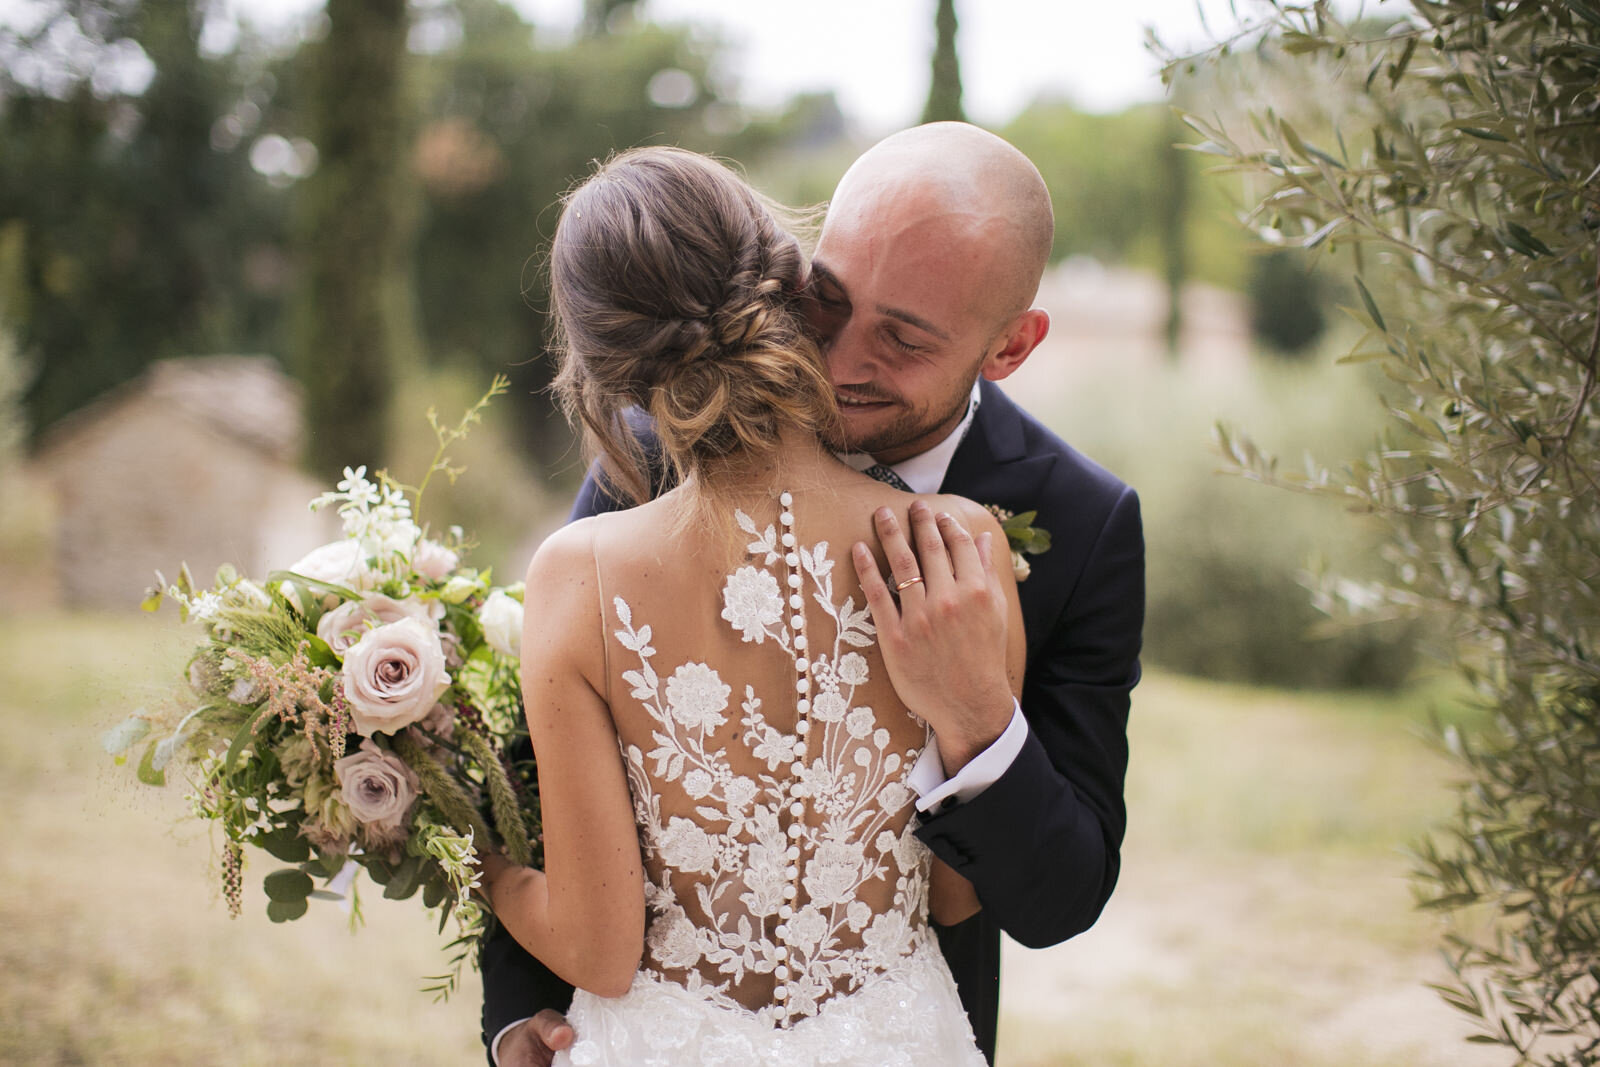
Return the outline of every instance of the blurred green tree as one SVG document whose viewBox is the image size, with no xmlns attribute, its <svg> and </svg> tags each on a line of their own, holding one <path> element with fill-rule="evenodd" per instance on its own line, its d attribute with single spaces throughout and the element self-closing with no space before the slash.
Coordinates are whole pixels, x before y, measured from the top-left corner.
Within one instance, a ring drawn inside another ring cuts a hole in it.
<svg viewBox="0 0 1600 1067">
<path fill-rule="evenodd" d="M 921 122 L 950 121 L 966 121 L 962 105 L 962 89 L 956 43 L 958 23 L 953 0 L 937 0 L 935 15 L 936 44 L 931 61 L 931 82 Z"/>
<path fill-rule="evenodd" d="M 0 30 L 0 227 L 20 246 L 21 267 L 5 302 L 17 345 L 36 367 L 25 400 L 36 433 L 105 390 L 136 375 L 153 359 L 182 354 L 272 348 L 277 296 L 263 266 L 282 245 L 283 199 L 252 170 L 243 144 L 214 145 L 218 124 L 244 104 L 244 74 L 234 58 L 202 55 L 198 41 L 207 6 L 201 3 L 119 3 L 108 0 L 54 0 L 35 8 L 35 22 L 11 21 Z"/>
<path fill-rule="evenodd" d="M 1182 289 L 1188 273 L 1188 217 L 1191 211 L 1192 168 L 1186 156 L 1177 146 L 1182 131 L 1178 118 L 1168 113 L 1157 143 L 1156 171 L 1160 180 L 1157 217 L 1159 226 L 1159 240 L 1168 305 L 1164 325 L 1164 336 L 1169 359 L 1179 358 L 1182 326 Z"/>
<path fill-rule="evenodd" d="M 725 139 L 706 130 L 707 111 L 718 103 L 707 69 L 717 44 L 684 29 L 613 18 L 610 30 L 554 46 L 542 45 L 535 29 L 502 0 L 454 0 L 461 33 L 457 45 L 417 62 L 420 126 L 409 160 L 422 188 L 416 262 L 417 302 L 427 347 L 434 361 L 481 368 L 485 376 L 502 371 L 512 376 L 517 431 L 541 467 L 575 478 L 583 470 L 570 433 L 543 389 L 553 375 L 544 355 L 549 325 L 543 263 L 563 193 L 613 152 L 642 143 L 672 143 L 705 150 L 719 149 Z"/>
<path fill-rule="evenodd" d="M 1326 493 L 1388 518 L 1389 581 L 1376 585 L 1329 576 L 1318 591 L 1320 607 L 1342 616 L 1432 613 L 1453 627 L 1453 657 L 1494 715 L 1478 736 L 1444 735 L 1469 771 L 1454 824 L 1419 849 L 1417 874 L 1424 905 L 1452 916 L 1447 952 L 1456 976 L 1440 993 L 1483 1027 L 1475 1039 L 1503 1046 L 1522 1064 L 1570 1067 L 1600 1063 L 1600 553 L 1600 75 L 1600 7 L 1578 0 L 1413 0 L 1409 15 L 1380 31 L 1342 24 L 1327 4 L 1280 6 L 1229 43 L 1235 49 L 1254 35 L 1276 62 L 1304 67 L 1323 88 L 1314 99 L 1276 99 L 1256 107 L 1242 134 L 1207 117 L 1191 117 L 1212 152 L 1259 179 L 1259 201 L 1246 220 L 1283 244 L 1349 248 L 1367 332 L 1346 359 L 1376 362 L 1394 384 L 1392 430 L 1374 454 L 1343 469 L 1290 477 L 1247 441 L 1223 435 L 1223 444 L 1240 470 L 1256 478 Z M 1307 107 L 1333 136 L 1314 139 L 1296 112 Z"/>
<path fill-rule="evenodd" d="M 639 4 L 639 0 L 584 0 L 584 12 L 579 31 L 585 36 L 600 36 L 610 32 L 619 25 L 621 20 L 631 15 Z"/>
<path fill-rule="evenodd" d="M 1169 156 L 1174 137 L 1165 105 L 1139 105 L 1114 114 L 1085 113 L 1066 101 L 1040 99 L 997 131 L 1036 162 L 1049 188 L 1057 220 L 1052 261 L 1085 254 L 1105 263 L 1126 263 L 1170 277 L 1177 257 L 1181 276 L 1235 289 L 1242 284 L 1245 241 L 1232 217 L 1226 188 L 1194 180 L 1207 164 L 1187 152 Z"/>
<path fill-rule="evenodd" d="M 319 162 L 298 191 L 296 234 L 300 265 L 296 296 L 294 366 L 306 389 L 309 463 L 320 475 L 335 475 L 344 465 L 383 465 L 389 405 L 399 367 L 417 362 L 409 277 L 413 212 L 404 149 L 411 133 L 404 93 L 409 23 L 406 0 L 328 0 L 326 37 L 305 50 L 309 86 L 308 131 Z"/>
</svg>

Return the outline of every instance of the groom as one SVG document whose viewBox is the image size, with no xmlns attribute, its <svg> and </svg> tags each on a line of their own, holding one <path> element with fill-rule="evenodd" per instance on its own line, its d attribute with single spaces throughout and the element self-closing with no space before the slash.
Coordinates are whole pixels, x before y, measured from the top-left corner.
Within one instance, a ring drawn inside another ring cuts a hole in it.
<svg viewBox="0 0 1600 1067">
<path fill-rule="evenodd" d="M 1014 372 L 1045 336 L 1049 317 L 1031 306 L 1053 239 L 1053 220 L 1044 182 L 1027 158 L 999 138 L 963 123 L 938 123 L 893 134 L 860 157 L 837 186 L 812 266 L 813 315 L 839 402 L 846 462 L 915 491 L 953 493 L 1015 513 L 1032 511 L 1052 542 L 1019 586 L 1028 654 L 1022 697 L 1015 703 L 1005 683 L 1003 631 L 996 641 L 976 601 L 921 602 L 915 640 L 902 642 L 891 675 L 898 689 L 917 688 L 917 707 L 936 735 L 912 777 L 923 819 L 918 834 L 936 853 L 975 885 L 983 910 L 961 924 L 937 930 L 979 1044 L 994 1062 L 1001 930 L 1031 948 L 1056 944 L 1092 926 L 1115 885 L 1126 818 L 1123 800 L 1129 694 L 1137 680 L 1144 597 L 1143 537 L 1135 492 L 1042 427 L 992 384 Z M 483 961 L 485 1039 L 501 1067 L 542 1064 L 574 1038 L 561 1016 L 571 992 L 502 932 L 486 946 Z M 918 506 L 906 531 L 882 514 L 876 526 L 896 581 L 948 564 L 934 517 Z M 616 507 L 590 478 L 580 492 L 572 518 Z"/>
</svg>

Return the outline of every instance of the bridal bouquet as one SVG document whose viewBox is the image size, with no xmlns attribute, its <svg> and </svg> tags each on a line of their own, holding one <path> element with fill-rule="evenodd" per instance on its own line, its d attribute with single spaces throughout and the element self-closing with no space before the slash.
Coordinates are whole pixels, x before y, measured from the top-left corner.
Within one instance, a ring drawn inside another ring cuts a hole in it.
<svg viewBox="0 0 1600 1067">
<path fill-rule="evenodd" d="M 537 788 L 531 761 L 511 757 L 525 731 L 517 662 L 523 611 L 521 588 L 491 586 L 489 573 L 462 566 L 462 534 L 458 527 L 436 540 L 414 520 L 423 490 L 433 473 L 457 474 L 444 455 L 507 383 L 500 379 L 453 429 L 428 414 L 440 443 L 433 464 L 417 489 L 349 467 L 335 489 L 310 502 L 313 509 L 337 506 L 344 537 L 259 580 L 222 566 L 211 589 L 198 588 L 187 569 L 150 592 L 143 607 L 153 611 L 168 599 L 203 635 L 165 715 L 142 710 L 108 733 L 104 745 L 123 763 L 143 743 L 137 777 L 162 786 L 170 768 L 187 771 L 194 815 L 217 823 L 222 833 L 222 885 L 231 913 L 238 915 L 246 850 L 259 850 L 279 863 L 264 879 L 268 917 L 285 922 L 306 914 L 310 898 L 354 899 L 352 881 L 361 870 L 397 900 L 420 892 L 425 906 L 461 922 L 454 973 L 485 928 L 486 917 L 470 895 L 477 882 L 477 848 L 492 844 L 518 863 L 539 863 Z M 450 991 L 453 973 L 436 989 Z"/>
</svg>

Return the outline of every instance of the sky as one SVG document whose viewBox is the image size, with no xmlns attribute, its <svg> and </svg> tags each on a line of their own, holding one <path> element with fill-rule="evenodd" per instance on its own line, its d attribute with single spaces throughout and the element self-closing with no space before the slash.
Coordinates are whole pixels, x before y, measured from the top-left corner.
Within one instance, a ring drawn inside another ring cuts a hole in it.
<svg viewBox="0 0 1600 1067">
<path fill-rule="evenodd" d="M 730 76 L 743 102 L 761 109 L 776 107 L 796 92 L 832 89 L 846 112 L 870 132 L 884 132 L 916 122 L 928 87 L 935 0 L 808 0 L 804 5 L 768 0 L 645 0 L 644 13 L 657 22 L 690 22 L 716 29 L 729 44 Z M 1234 25 L 1227 0 L 957 0 L 958 44 L 966 110 L 973 121 L 994 126 L 1006 122 L 1038 95 L 1060 96 L 1090 110 L 1113 111 L 1133 102 L 1162 99 L 1157 62 L 1144 48 L 1144 27 L 1153 25 L 1168 44 L 1204 42 L 1199 12 L 1203 8 L 1216 31 Z M 226 0 L 238 15 L 265 26 L 287 24 L 323 7 L 323 0 Z M 568 33 L 582 11 L 582 0 L 512 0 L 528 19 L 552 34 Z"/>
</svg>

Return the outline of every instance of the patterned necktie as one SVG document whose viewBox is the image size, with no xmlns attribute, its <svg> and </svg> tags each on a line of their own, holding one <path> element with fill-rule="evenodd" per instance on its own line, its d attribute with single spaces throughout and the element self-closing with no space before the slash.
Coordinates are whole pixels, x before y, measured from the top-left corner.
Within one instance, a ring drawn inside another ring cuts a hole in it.
<svg viewBox="0 0 1600 1067">
<path fill-rule="evenodd" d="M 874 479 L 906 492 L 913 492 L 912 488 L 889 466 L 880 463 L 876 463 L 861 472 Z"/>
</svg>

